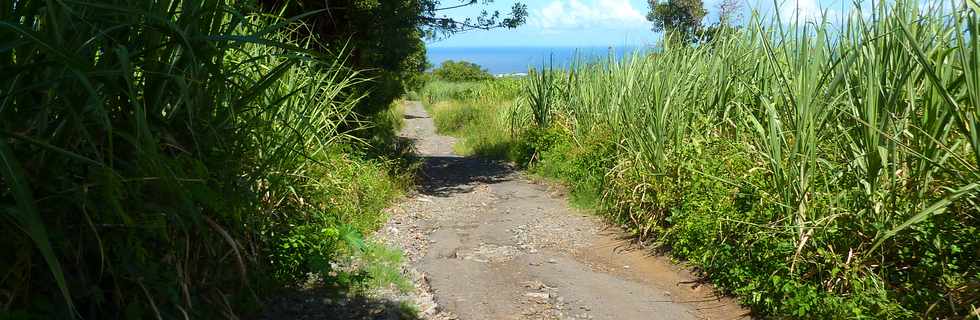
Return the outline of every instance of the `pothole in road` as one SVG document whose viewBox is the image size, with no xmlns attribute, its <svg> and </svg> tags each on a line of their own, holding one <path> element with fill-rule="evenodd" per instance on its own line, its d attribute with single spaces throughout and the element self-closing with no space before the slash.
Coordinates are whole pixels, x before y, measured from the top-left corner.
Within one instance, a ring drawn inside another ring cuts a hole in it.
<svg viewBox="0 0 980 320">
<path fill-rule="evenodd" d="M 527 253 L 536 253 L 538 250 L 548 248 L 563 251 L 571 251 L 588 245 L 589 241 L 587 236 L 594 233 L 595 226 L 589 224 L 573 222 L 566 218 L 562 219 L 555 217 L 538 218 L 527 224 L 523 224 L 509 229 L 518 248 Z"/>
<path fill-rule="evenodd" d="M 474 261 L 484 263 L 491 263 L 504 262 L 513 260 L 517 255 L 523 253 L 516 247 L 512 246 L 481 243 L 478 247 L 470 251 L 461 251 L 457 252 L 457 258 L 461 259 Z"/>
</svg>

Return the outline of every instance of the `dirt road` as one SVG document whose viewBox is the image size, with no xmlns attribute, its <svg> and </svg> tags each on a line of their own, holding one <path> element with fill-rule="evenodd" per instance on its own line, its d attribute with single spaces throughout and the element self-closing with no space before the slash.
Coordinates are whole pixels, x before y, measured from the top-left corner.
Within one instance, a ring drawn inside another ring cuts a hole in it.
<svg viewBox="0 0 980 320">
<path fill-rule="evenodd" d="M 453 138 L 436 134 L 433 123 L 419 102 L 409 102 L 406 106 L 406 124 L 401 135 L 416 142 L 417 152 L 425 161 L 419 193 L 392 210 L 392 219 L 377 236 L 405 251 L 410 271 L 423 292 L 416 302 L 421 308 L 422 316 L 429 319 L 746 319 L 748 312 L 729 298 L 718 296 L 710 286 L 703 284 L 689 272 L 631 243 L 618 228 L 606 226 L 599 218 L 569 207 L 562 191 L 546 184 L 533 182 L 503 163 L 454 155 L 452 151 Z"/>
</svg>

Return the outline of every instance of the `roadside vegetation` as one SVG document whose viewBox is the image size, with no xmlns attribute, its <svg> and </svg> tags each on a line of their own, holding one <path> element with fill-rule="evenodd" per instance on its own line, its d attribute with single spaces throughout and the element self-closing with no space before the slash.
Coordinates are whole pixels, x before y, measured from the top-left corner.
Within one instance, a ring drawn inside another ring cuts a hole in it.
<svg viewBox="0 0 980 320">
<path fill-rule="evenodd" d="M 0 4 L 0 230 L 0 319 L 142 318 L 171 319 L 234 318 L 255 314 L 274 292 L 315 279 L 317 285 L 345 293 L 392 284 L 405 290 L 411 286 L 398 274 L 400 254 L 364 239 L 384 222 L 383 209 L 412 182 L 411 164 L 404 156 L 409 147 L 394 137 L 402 120 L 395 99 L 415 84 L 425 63 L 422 38 L 429 34 L 447 35 L 470 28 L 514 27 L 523 23 L 523 5 L 515 5 L 511 14 L 485 13 L 480 22 L 463 26 L 451 18 L 434 18 L 440 1 L 361 1 L 328 14 L 334 29 L 324 29 L 330 5 L 312 1 L 48 1 L 24 0 Z M 375 28 L 396 32 L 383 39 L 358 31 Z"/>
<path fill-rule="evenodd" d="M 578 61 L 571 68 L 531 70 L 526 78 L 461 83 L 431 82 L 419 93 L 432 113 L 440 131 L 462 137 L 459 152 L 505 159 L 570 185 L 575 199 L 652 245 L 697 268 L 704 276 L 764 316 L 807 318 L 976 318 L 980 300 L 980 168 L 980 69 L 980 12 L 973 1 L 961 7 L 901 1 L 872 7 L 854 7 L 845 22 L 778 21 L 754 15 L 743 28 L 723 28 L 711 41 L 694 45 L 672 42 L 648 55 L 634 55 L 621 60 Z"/>
<path fill-rule="evenodd" d="M 507 107 L 515 103 L 519 96 L 521 82 L 513 77 L 503 79 L 463 82 L 452 82 L 441 80 L 429 81 L 420 95 L 424 105 L 432 116 L 437 130 L 441 133 L 457 136 L 463 139 L 454 145 L 455 152 L 462 154 L 477 154 L 499 158 L 507 158 L 513 138 L 510 133 L 510 125 L 508 121 L 511 110 Z"/>
<path fill-rule="evenodd" d="M 441 63 L 439 67 L 432 72 L 432 77 L 440 80 L 454 82 L 470 82 L 488 80 L 492 79 L 494 76 L 480 66 L 470 62 L 464 61 L 458 61 L 448 60 Z"/>
</svg>

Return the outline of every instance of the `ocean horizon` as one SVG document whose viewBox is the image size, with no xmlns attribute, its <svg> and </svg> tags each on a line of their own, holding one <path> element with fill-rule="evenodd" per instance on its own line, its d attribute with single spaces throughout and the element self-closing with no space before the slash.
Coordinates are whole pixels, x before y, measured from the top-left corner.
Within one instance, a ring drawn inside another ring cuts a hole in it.
<svg viewBox="0 0 980 320">
<path fill-rule="evenodd" d="M 610 56 L 620 59 L 625 55 L 649 50 L 645 47 L 633 46 L 621 46 L 617 47 L 431 47 L 427 48 L 427 58 L 433 67 L 437 67 L 445 60 L 466 61 L 478 64 L 491 73 L 497 75 L 506 74 L 525 73 L 531 68 L 540 68 L 545 66 L 566 67 L 576 60 L 585 59 L 604 59 Z"/>
</svg>

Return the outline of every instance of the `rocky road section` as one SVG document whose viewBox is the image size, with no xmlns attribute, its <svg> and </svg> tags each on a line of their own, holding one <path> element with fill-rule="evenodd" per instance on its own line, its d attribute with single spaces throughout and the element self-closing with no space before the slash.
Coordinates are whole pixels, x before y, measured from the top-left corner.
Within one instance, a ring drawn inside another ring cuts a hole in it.
<svg viewBox="0 0 980 320">
<path fill-rule="evenodd" d="M 418 306 L 424 319 L 749 319 L 748 312 L 731 299 L 720 295 L 685 269 L 633 243 L 620 229 L 606 225 L 598 218 L 568 207 L 561 189 L 532 181 L 506 164 L 483 159 L 456 156 L 452 153 L 453 138 L 436 134 L 433 123 L 419 102 L 407 102 L 403 137 L 415 141 L 418 155 L 425 161 L 418 191 L 391 210 L 391 220 L 374 237 L 405 251 L 405 273 L 414 281 L 417 290 L 413 296 L 401 298 Z M 378 313 L 376 318 L 391 317 L 393 313 Z"/>
</svg>

